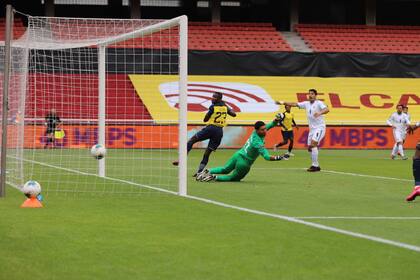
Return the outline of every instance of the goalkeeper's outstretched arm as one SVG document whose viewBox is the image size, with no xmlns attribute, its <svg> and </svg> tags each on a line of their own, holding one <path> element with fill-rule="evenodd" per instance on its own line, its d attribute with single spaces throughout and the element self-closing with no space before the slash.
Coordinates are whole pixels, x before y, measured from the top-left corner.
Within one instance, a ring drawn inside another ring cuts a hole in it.
<svg viewBox="0 0 420 280">
<path fill-rule="evenodd" d="M 287 159 L 287 157 L 279 155 L 270 155 L 267 149 L 263 147 L 261 147 L 259 151 L 260 154 L 265 160 L 270 161 L 277 161 L 285 159 Z"/>
</svg>

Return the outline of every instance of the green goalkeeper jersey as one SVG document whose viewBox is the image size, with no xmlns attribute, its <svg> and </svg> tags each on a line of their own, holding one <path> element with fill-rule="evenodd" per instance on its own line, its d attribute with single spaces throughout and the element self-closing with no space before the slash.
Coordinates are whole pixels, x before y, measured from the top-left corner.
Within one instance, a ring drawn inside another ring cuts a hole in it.
<svg viewBox="0 0 420 280">
<path fill-rule="evenodd" d="M 252 162 L 254 162 L 258 157 L 260 155 L 266 160 L 270 160 L 270 155 L 269 153 L 265 147 L 265 137 L 259 136 L 256 131 L 254 131 L 245 144 L 238 152 L 240 155 Z M 274 127 L 277 123 L 273 121 L 266 125 L 267 130 L 269 130 Z"/>
</svg>

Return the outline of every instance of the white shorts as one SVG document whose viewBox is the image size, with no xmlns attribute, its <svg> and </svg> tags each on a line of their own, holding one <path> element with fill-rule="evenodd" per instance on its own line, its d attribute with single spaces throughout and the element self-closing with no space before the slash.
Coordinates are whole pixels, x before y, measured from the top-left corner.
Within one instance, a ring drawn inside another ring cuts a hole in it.
<svg viewBox="0 0 420 280">
<path fill-rule="evenodd" d="M 310 145 L 312 141 L 316 141 L 316 142 L 320 143 L 325 136 L 326 130 L 326 128 L 324 127 L 319 127 L 321 128 L 311 129 L 309 131 L 308 138 L 307 142 L 308 146 Z"/>
<path fill-rule="evenodd" d="M 406 138 L 406 132 L 404 131 L 393 129 L 393 134 L 395 142 L 404 142 Z"/>
</svg>

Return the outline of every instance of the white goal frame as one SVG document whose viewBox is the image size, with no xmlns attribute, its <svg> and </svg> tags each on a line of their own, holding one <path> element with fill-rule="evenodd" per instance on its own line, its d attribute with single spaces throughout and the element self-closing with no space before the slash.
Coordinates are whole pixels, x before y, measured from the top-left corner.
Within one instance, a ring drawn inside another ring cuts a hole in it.
<svg viewBox="0 0 420 280">
<path fill-rule="evenodd" d="M 109 39 L 105 38 L 94 44 L 98 46 L 98 144 L 106 145 L 106 52 L 107 46 L 136 37 L 146 36 L 162 30 L 178 27 L 179 38 L 178 59 L 179 92 L 178 125 L 178 159 L 179 163 L 178 168 L 178 194 L 182 196 L 187 196 L 187 92 L 188 70 L 188 20 L 187 16 L 183 15 L 178 17 L 164 21 L 120 35 L 114 36 Z M 98 160 L 98 177 L 106 177 L 105 171 L 106 159 Z M 6 141 L 6 137 L 2 137 L 2 141 Z M 5 176 L 4 169 L 1 176 Z M 9 37 L 9 43 L 13 43 Z"/>
<path fill-rule="evenodd" d="M 179 17 L 175 18 L 159 23 L 128 33 L 104 41 L 99 44 L 98 61 L 98 124 L 98 143 L 105 146 L 106 142 L 105 112 L 106 106 L 106 46 L 117 43 L 135 37 L 149 35 L 156 31 L 173 27 L 179 26 L 179 79 L 179 137 L 178 150 L 179 154 L 178 189 L 178 194 L 182 196 L 187 195 L 187 92 L 188 70 L 188 17 L 184 15 Z M 105 158 L 98 160 L 98 175 L 105 178 Z"/>
</svg>

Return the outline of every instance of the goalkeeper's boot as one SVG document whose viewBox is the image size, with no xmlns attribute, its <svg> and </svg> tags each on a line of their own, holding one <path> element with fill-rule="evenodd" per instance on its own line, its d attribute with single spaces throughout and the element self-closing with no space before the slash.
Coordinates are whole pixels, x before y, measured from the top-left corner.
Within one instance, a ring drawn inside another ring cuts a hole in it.
<svg viewBox="0 0 420 280">
<path fill-rule="evenodd" d="M 177 160 L 175 161 L 172 162 L 172 163 L 174 166 L 178 166 L 179 165 L 179 161 Z"/>
<path fill-rule="evenodd" d="M 408 160 L 408 157 L 406 156 L 401 156 L 401 159 L 404 160 Z"/>
<path fill-rule="evenodd" d="M 203 182 L 207 182 L 214 181 L 216 180 L 216 175 L 210 174 L 205 175 L 207 176 L 201 177 L 203 178 L 199 181 Z"/>
<path fill-rule="evenodd" d="M 287 152 L 285 153 L 289 156 L 293 156 L 295 155 L 291 152 Z"/>
<path fill-rule="evenodd" d="M 420 196 L 420 186 L 416 186 L 413 191 L 406 199 L 406 201 L 412 201 L 418 196 Z"/>
<path fill-rule="evenodd" d="M 201 181 L 202 179 L 203 178 L 211 173 L 209 171 L 208 169 L 205 169 L 199 173 L 197 173 L 196 178 L 197 181 Z"/>
</svg>

